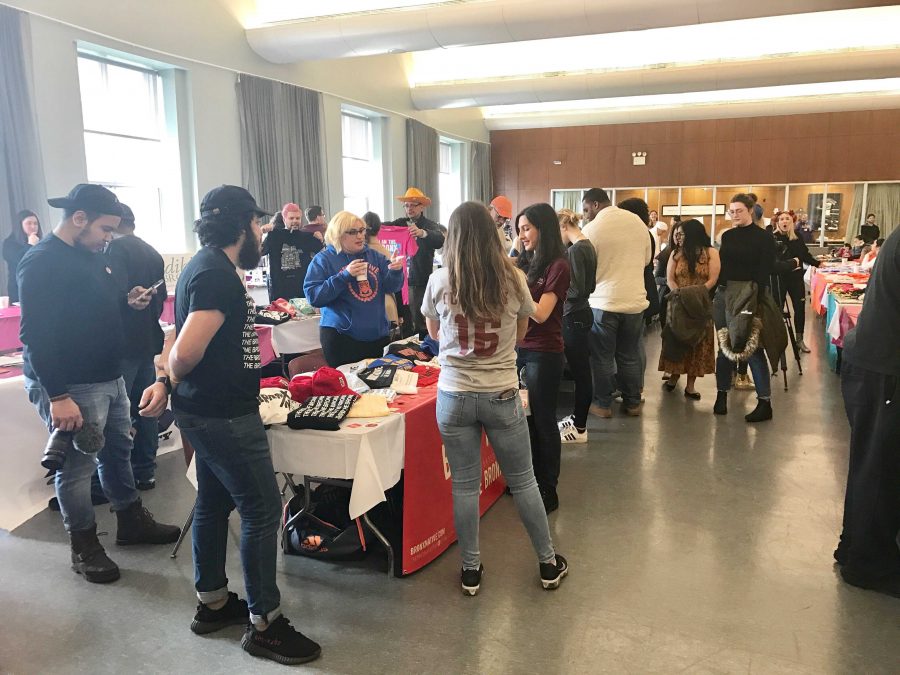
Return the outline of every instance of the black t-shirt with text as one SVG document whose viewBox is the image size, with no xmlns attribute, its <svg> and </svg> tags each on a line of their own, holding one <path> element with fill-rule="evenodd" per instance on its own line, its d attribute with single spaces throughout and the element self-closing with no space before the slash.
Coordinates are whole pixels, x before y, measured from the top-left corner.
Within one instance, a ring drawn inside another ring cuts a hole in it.
<svg viewBox="0 0 900 675">
<path fill-rule="evenodd" d="M 210 342 L 201 361 L 176 387 L 172 396 L 172 406 L 174 411 L 216 418 L 232 418 L 253 413 L 258 410 L 260 356 L 258 338 L 254 328 L 255 306 L 231 261 L 220 249 L 204 247 L 189 262 L 179 277 L 175 297 L 176 319 L 176 332 L 180 332 L 191 312 L 215 309 L 225 315 L 225 320 Z"/>
<path fill-rule="evenodd" d="M 270 301 L 280 298 L 289 299 L 304 296 L 303 285 L 307 269 L 312 259 L 325 245 L 311 233 L 299 230 L 295 231 L 278 228 L 269 233 L 263 244 L 263 255 L 269 255 L 270 277 Z"/>
</svg>

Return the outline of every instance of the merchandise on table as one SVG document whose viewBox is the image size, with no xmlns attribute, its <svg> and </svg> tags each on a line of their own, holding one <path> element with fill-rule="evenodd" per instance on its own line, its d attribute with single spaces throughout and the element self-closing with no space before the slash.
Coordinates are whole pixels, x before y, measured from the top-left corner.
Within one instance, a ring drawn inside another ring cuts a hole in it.
<svg viewBox="0 0 900 675">
<path fill-rule="evenodd" d="M 301 403 L 313 396 L 323 396 L 348 395 L 355 396 L 356 392 L 348 386 L 346 376 L 340 370 L 325 366 L 320 368 L 311 375 L 297 375 L 292 378 L 288 388 L 294 400 Z"/>
<path fill-rule="evenodd" d="M 359 372 L 358 377 L 373 390 L 376 390 L 390 387 L 393 381 L 395 375 L 399 368 L 393 365 L 381 365 L 368 368 Z"/>
<path fill-rule="evenodd" d="M 439 367 L 430 365 L 417 365 L 411 370 L 418 375 L 418 386 L 427 386 L 437 383 L 441 370 Z"/>
<path fill-rule="evenodd" d="M 392 354 L 414 361 L 430 361 L 433 357 L 431 354 L 423 350 L 418 342 L 409 341 L 393 343 L 388 346 L 388 354 Z"/>
<path fill-rule="evenodd" d="M 289 413 L 299 408 L 300 404 L 292 399 L 289 391 L 282 388 L 261 388 L 258 398 L 259 402 L 259 411 L 264 425 L 283 424 L 287 423 Z"/>
<path fill-rule="evenodd" d="M 260 381 L 260 389 L 269 388 L 288 389 L 289 382 L 286 378 L 279 376 L 274 377 L 262 378 Z"/>
<path fill-rule="evenodd" d="M 328 396 L 314 396 L 310 398 L 297 409 L 288 414 L 287 425 L 294 430 L 311 429 L 329 431 L 338 431 L 341 423 L 347 416 L 354 402 L 358 398 L 356 394 L 350 395 Z"/>
<path fill-rule="evenodd" d="M 289 321 L 291 317 L 288 313 L 280 311 L 268 309 L 258 310 L 254 323 L 256 324 L 269 325 L 279 325 Z"/>
<path fill-rule="evenodd" d="M 385 356 L 368 361 L 368 367 L 371 368 L 381 366 L 394 366 L 403 370 L 412 370 L 415 364 L 410 360 L 391 354 L 384 355 Z"/>
<path fill-rule="evenodd" d="M 362 394 L 353 404 L 347 416 L 349 418 L 364 418 L 383 417 L 392 414 L 387 405 L 387 401 L 384 397 L 374 394 Z"/>
</svg>

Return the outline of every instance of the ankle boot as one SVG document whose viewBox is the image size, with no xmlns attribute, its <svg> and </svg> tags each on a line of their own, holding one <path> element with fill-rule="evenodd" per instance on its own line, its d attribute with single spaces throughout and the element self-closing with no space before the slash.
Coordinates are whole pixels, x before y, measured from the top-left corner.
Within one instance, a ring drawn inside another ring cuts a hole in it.
<svg viewBox="0 0 900 675">
<path fill-rule="evenodd" d="M 770 400 L 759 399 L 756 407 L 752 412 L 745 416 L 746 422 L 751 423 L 772 420 L 773 414 Z"/>
<path fill-rule="evenodd" d="M 116 513 L 118 523 L 116 541 L 117 545 L 152 544 L 166 544 L 176 542 L 180 534 L 180 529 L 176 526 L 157 523 L 150 512 L 143 506 L 140 497 L 127 508 Z"/>
<path fill-rule="evenodd" d="M 713 412 L 717 415 L 727 415 L 727 392 L 719 391 L 715 402 Z"/>
<path fill-rule="evenodd" d="M 114 581 L 120 578 L 120 572 L 118 567 L 106 554 L 96 535 L 96 524 L 89 529 L 70 532 L 72 569 L 77 573 L 82 575 L 88 581 L 94 583 L 106 583 Z"/>
<path fill-rule="evenodd" d="M 805 344 L 802 332 L 797 335 L 797 345 L 799 350 L 803 353 L 810 353 L 811 351 L 809 347 Z"/>
</svg>

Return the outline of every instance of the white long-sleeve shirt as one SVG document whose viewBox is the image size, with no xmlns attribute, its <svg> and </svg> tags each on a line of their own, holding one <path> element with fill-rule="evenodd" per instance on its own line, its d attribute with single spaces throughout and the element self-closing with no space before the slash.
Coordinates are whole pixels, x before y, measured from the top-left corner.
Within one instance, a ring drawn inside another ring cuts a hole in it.
<svg viewBox="0 0 900 675">
<path fill-rule="evenodd" d="M 583 233 L 591 240 L 597 254 L 596 288 L 589 298 L 590 306 L 595 309 L 625 314 L 640 314 L 649 306 L 644 281 L 644 269 L 651 261 L 651 243 L 646 226 L 635 214 L 614 206 L 605 207 L 590 223 L 583 228 Z"/>
</svg>

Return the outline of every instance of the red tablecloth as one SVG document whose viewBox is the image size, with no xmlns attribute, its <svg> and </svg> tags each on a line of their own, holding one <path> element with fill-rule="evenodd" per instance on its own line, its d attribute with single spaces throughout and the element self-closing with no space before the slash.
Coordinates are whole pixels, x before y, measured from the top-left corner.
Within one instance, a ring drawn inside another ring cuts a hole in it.
<svg viewBox="0 0 900 675">
<path fill-rule="evenodd" d="M 856 326 L 857 321 L 863 305 L 839 305 L 839 337 L 835 339 L 833 337 L 832 342 L 837 346 L 843 348 L 844 338 L 849 331 Z"/>
<path fill-rule="evenodd" d="M 20 316 L 20 307 L 13 306 L 6 309 L 0 310 L 0 352 L 10 351 L 22 348 L 22 344 L 19 338 Z"/>
<path fill-rule="evenodd" d="M 816 314 L 823 316 L 827 313 L 827 309 L 823 301 L 825 293 L 829 285 L 836 282 L 845 283 L 866 284 L 870 275 L 867 273 L 845 271 L 833 271 L 821 272 L 812 267 L 813 271 L 810 280 L 810 293 L 811 307 Z"/>
</svg>

